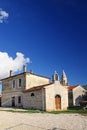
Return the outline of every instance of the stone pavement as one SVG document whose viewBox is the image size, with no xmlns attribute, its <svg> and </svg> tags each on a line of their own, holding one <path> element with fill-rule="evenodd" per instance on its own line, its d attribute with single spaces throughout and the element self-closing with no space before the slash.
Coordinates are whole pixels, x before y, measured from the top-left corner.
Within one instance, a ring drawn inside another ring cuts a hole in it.
<svg viewBox="0 0 87 130">
<path fill-rule="evenodd" d="M 0 130 L 87 130 L 87 116 L 82 116 L 78 114 L 56 114 L 40 113 L 21 113 L 15 112 L 17 113 L 12 112 L 0 111 Z"/>
</svg>

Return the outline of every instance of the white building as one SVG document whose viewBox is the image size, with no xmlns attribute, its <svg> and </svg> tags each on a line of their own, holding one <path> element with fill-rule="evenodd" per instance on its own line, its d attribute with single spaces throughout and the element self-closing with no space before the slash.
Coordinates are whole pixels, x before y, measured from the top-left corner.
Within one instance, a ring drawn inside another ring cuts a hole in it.
<svg viewBox="0 0 87 130">
<path fill-rule="evenodd" d="M 49 111 L 63 110 L 67 110 L 67 109 L 71 104 L 74 105 L 78 105 L 79 103 L 77 99 L 79 95 L 81 95 L 83 91 L 86 91 L 80 87 L 81 86 L 77 87 L 71 91 L 71 88 L 73 87 L 69 87 L 68 84 L 67 78 L 65 73 L 63 70 L 61 81 L 59 80 L 59 76 L 56 71 L 52 76 L 52 80 L 51 82 L 50 78 L 34 74 L 31 72 L 26 72 L 26 66 L 24 66 L 24 72 L 16 75 L 12 75 L 12 71 L 10 71 L 10 76 L 6 78 L 2 79 L 2 106 L 5 107 L 20 107 L 32 109 L 39 109 Z M 73 96 L 72 100 L 69 99 L 71 95 L 70 96 L 70 91 Z"/>
</svg>

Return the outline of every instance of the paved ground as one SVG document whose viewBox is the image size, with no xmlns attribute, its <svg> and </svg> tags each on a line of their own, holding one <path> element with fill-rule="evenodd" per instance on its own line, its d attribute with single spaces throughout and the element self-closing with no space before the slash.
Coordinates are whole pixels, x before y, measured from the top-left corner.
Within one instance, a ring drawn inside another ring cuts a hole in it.
<svg viewBox="0 0 87 130">
<path fill-rule="evenodd" d="M 82 116 L 78 114 L 53 114 L 37 113 L 32 113 L 34 114 L 30 113 L 31 114 L 27 113 L 17 113 L 2 111 L 0 111 L 0 130 L 87 130 L 87 116 Z"/>
</svg>

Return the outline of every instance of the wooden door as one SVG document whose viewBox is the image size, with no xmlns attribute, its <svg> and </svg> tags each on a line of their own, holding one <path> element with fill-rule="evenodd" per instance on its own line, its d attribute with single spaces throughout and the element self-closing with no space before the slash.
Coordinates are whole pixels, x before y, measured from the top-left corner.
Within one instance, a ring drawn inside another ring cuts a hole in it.
<svg viewBox="0 0 87 130">
<path fill-rule="evenodd" d="M 55 99 L 56 110 L 60 110 L 61 108 L 61 98 L 58 94 L 57 96 L 56 94 Z"/>
<path fill-rule="evenodd" d="M 12 107 L 15 107 L 15 97 L 12 97 Z"/>
</svg>

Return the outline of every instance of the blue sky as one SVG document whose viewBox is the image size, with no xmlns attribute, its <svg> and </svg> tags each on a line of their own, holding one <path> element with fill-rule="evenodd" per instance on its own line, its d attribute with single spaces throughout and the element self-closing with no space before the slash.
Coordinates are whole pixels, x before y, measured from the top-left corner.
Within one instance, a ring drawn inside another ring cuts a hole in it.
<svg viewBox="0 0 87 130">
<path fill-rule="evenodd" d="M 16 57 L 16 53 L 19 52 L 23 54 L 25 58 L 30 58 L 31 62 L 27 64 L 27 68 L 28 72 L 31 68 L 32 69 L 34 73 L 46 76 L 51 77 L 54 71 L 56 70 L 61 78 L 61 74 L 63 69 L 65 70 L 70 86 L 71 85 L 81 84 L 79 85 L 87 84 L 87 10 L 86 6 L 87 4 L 86 0 L 82 1 L 83 0 L 20 0 L 2 0 L 4 1 L 0 1 L 0 8 L 5 11 L 9 14 L 8 18 L 3 21 L 0 25 L 0 52 L 5 52 L 14 59 Z M 3 60 L 0 61 L 1 62 L 3 62 Z"/>
</svg>

